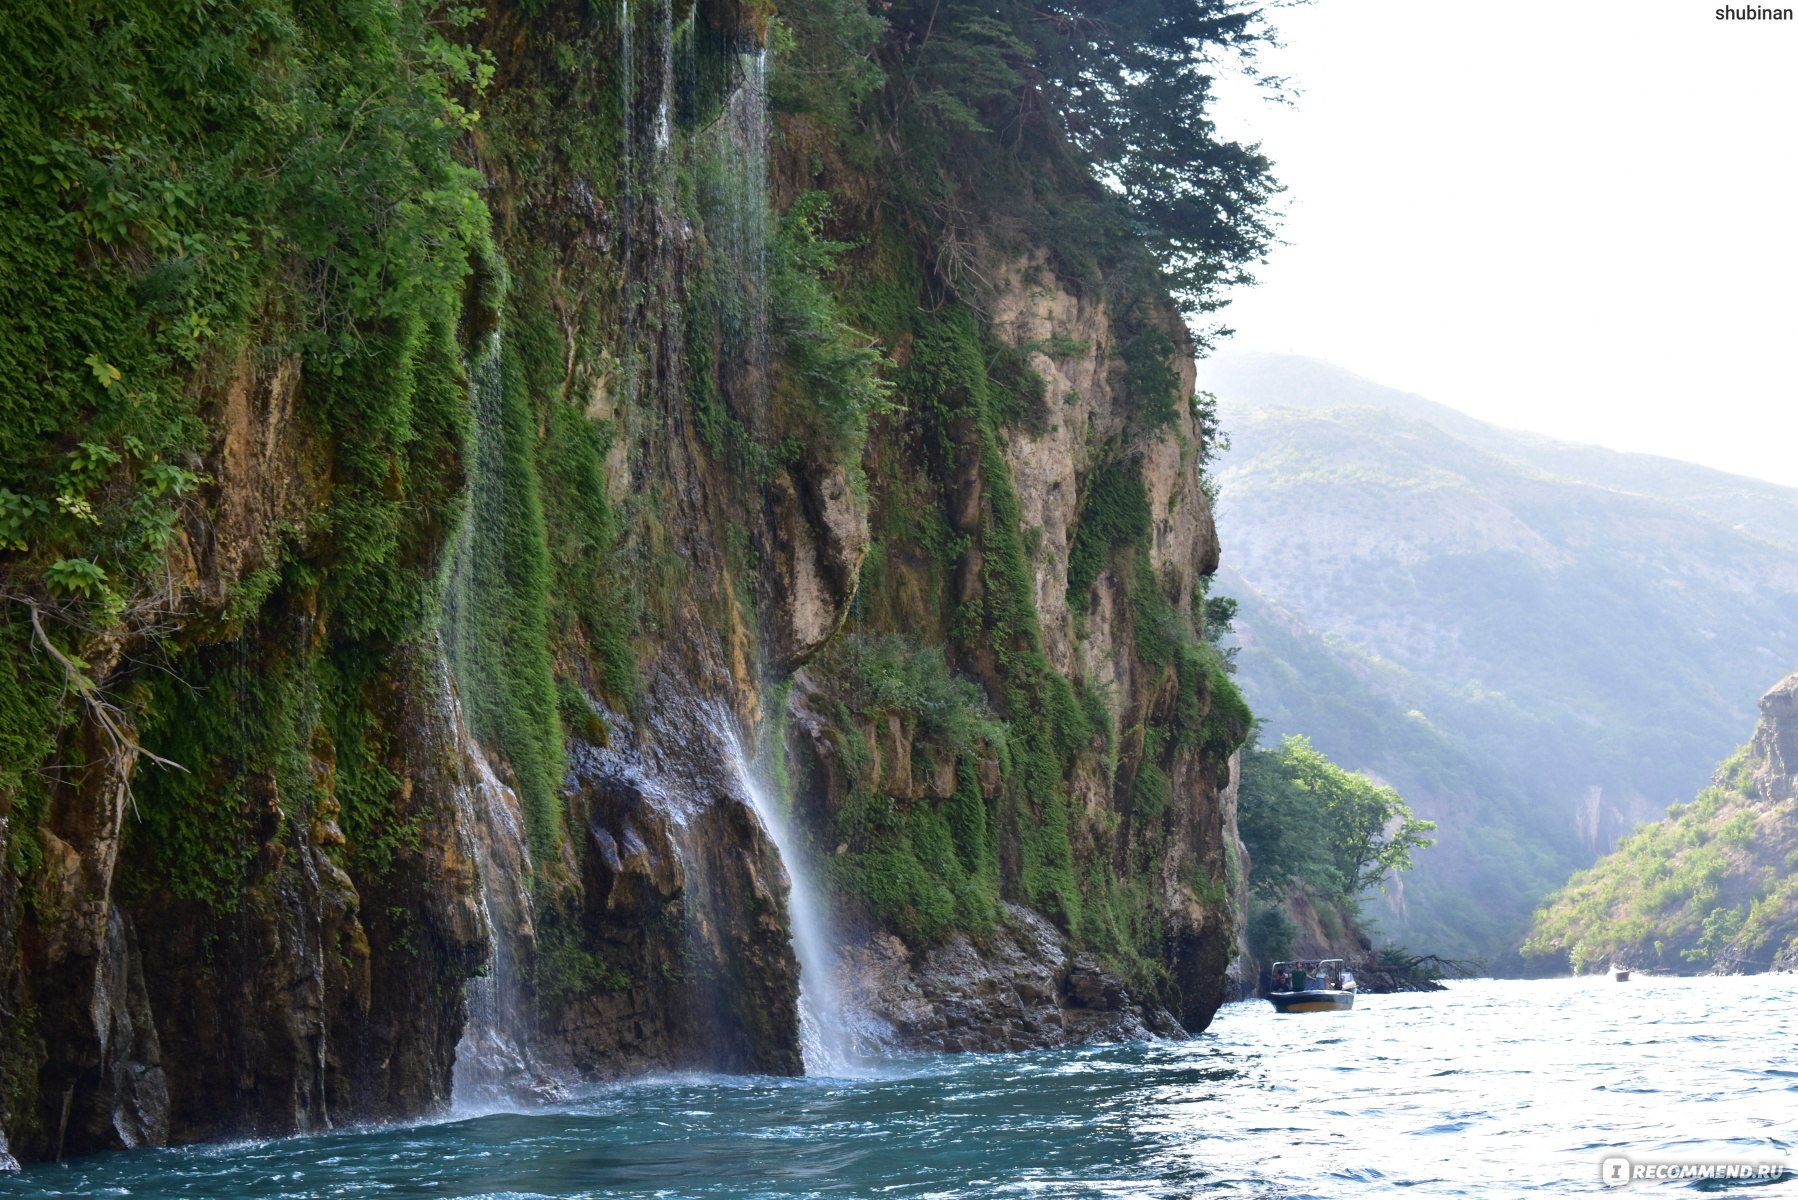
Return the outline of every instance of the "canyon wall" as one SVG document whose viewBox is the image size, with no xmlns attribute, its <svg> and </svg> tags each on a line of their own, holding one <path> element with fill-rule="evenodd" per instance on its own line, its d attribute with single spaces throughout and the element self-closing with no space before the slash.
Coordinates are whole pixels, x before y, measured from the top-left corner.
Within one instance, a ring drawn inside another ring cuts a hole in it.
<svg viewBox="0 0 1798 1200">
<path fill-rule="evenodd" d="M 892 81 L 908 50 L 862 9 L 801 8 L 784 20 L 735 3 L 495 4 L 480 18 L 384 1 L 268 22 L 176 15 L 11 18 L 24 65 L 47 83 L 5 95 L 8 128 L 39 159 L 5 228 L 20 268 L 0 342 L 40 408 L 7 410 L 0 494 L 0 750 L 0 1161 L 397 1119 L 628 1072 L 685 1067 L 794 1074 L 807 1065 L 788 873 L 751 786 L 783 808 L 834 935 L 833 982 L 860 1048 L 1007 1049 L 1204 1028 L 1223 997 L 1241 890 L 1228 767 L 1250 719 L 1204 627 L 1204 584 L 1218 561 L 1186 327 L 1156 276 L 1111 242 L 1071 255 L 1035 229 L 968 210 L 970 151 L 942 150 L 921 200 Z M 1096 196 L 1095 183 L 1068 150 L 1016 152 L 1043 195 Z M 134 107 L 98 100 L 67 45 L 90 46 L 143 97 Z M 781 89 L 782 67 L 831 57 L 866 83 Z"/>
</svg>

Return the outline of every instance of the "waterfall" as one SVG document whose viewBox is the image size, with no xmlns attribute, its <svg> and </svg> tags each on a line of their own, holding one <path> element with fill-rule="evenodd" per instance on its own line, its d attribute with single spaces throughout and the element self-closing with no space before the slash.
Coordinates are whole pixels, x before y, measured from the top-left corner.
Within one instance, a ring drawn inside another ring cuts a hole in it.
<svg viewBox="0 0 1798 1200">
<path fill-rule="evenodd" d="M 484 1110 L 555 1092 L 534 1064 L 529 1045 L 530 1006 L 522 968 L 535 937 L 530 888 L 532 865 L 519 797 L 496 774 L 464 718 L 456 683 L 466 682 L 474 648 L 467 641 L 474 633 L 464 615 L 474 612 L 483 583 L 476 566 L 475 527 L 504 502 L 505 478 L 500 442 L 504 387 L 501 332 L 495 329 L 467 367 L 475 419 L 471 464 L 471 509 L 451 549 L 445 592 L 446 675 L 439 689 L 449 710 L 445 715 L 462 751 L 462 777 L 456 801 L 465 818 L 479 878 L 480 899 L 493 947 L 485 973 L 467 982 L 468 1013 L 456 1051 L 452 1081 L 452 1106 L 460 1110 Z"/>
<path fill-rule="evenodd" d="M 632 278 L 639 183 L 638 177 L 636 115 L 638 74 L 636 58 L 634 20 L 629 0 L 618 0 L 617 16 L 619 41 L 618 74 L 617 86 L 621 125 L 618 168 L 618 191 L 622 217 L 619 228 L 619 260 L 626 278 Z M 626 306 L 626 320 L 635 322 L 634 306 Z"/>
<path fill-rule="evenodd" d="M 766 418 L 770 360 L 767 264 L 771 227 L 768 199 L 769 129 L 767 107 L 767 52 L 759 50 L 735 54 L 738 85 L 732 90 L 722 113 L 700 136 L 700 205 L 717 293 L 713 299 L 729 351 L 724 380 L 739 417 L 756 430 Z"/>
<path fill-rule="evenodd" d="M 717 317 L 729 351 L 720 379 L 737 415 L 753 433 L 763 433 L 769 419 L 770 357 L 768 258 L 770 239 L 769 178 L 768 53 L 760 47 L 735 50 L 735 83 L 718 118 L 697 135 L 699 196 Z M 812 878 L 807 857 L 788 820 L 788 814 L 758 776 L 732 721 L 719 721 L 720 735 L 745 795 L 780 858 L 789 882 L 788 911 L 793 951 L 800 967 L 799 1002 L 801 1045 L 805 1069 L 809 1074 L 840 1074 L 854 1068 L 859 1058 L 838 986 L 838 954 L 824 897 Z"/>
<path fill-rule="evenodd" d="M 480 881 L 480 903 L 486 917 L 493 947 L 487 972 L 467 984 L 468 1013 L 456 1051 L 452 1079 L 452 1107 L 459 1111 L 489 1111 L 528 1098 L 547 1098 L 556 1092 L 532 1058 L 528 1034 L 528 1000 L 521 980 L 519 942 L 534 933 L 527 880 L 532 868 L 517 795 L 500 781 L 477 743 L 467 737 L 465 761 L 469 776 L 463 790 L 473 821 L 473 840 Z"/>
<path fill-rule="evenodd" d="M 740 349 L 753 390 L 752 412 L 764 412 L 768 385 L 769 337 L 767 282 L 767 257 L 770 233 L 768 152 L 769 140 L 767 105 L 767 51 L 759 49 L 737 55 L 742 81 L 730 97 L 722 139 L 725 151 L 733 159 L 727 172 L 724 221 L 726 242 L 732 269 L 749 304 L 740 333 Z"/>
<path fill-rule="evenodd" d="M 860 1059 L 838 985 L 838 954 L 826 902 L 812 880 L 806 856 L 796 840 L 783 807 L 770 796 L 743 751 L 740 739 L 727 728 L 722 737 L 742 788 L 783 863 L 789 882 L 788 911 L 794 952 L 800 967 L 799 1008 L 803 1061 L 808 1074 L 839 1074 L 854 1069 Z"/>
</svg>

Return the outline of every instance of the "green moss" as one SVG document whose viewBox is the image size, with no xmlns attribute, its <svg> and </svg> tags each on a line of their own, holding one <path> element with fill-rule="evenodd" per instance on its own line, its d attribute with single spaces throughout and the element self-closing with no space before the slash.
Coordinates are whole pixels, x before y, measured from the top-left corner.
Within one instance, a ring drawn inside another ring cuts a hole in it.
<svg viewBox="0 0 1798 1200">
<path fill-rule="evenodd" d="M 295 779 L 296 725 L 307 720 L 303 683 L 291 662 L 252 671 L 248 661 L 249 645 L 241 641 L 182 655 L 174 665 L 179 674 L 157 674 L 146 681 L 138 699 L 147 714 L 139 736 L 188 769 L 184 771 L 143 771 L 134 786 L 137 820 L 127 825 L 126 839 L 135 852 L 127 858 L 170 894 L 226 911 L 237 908 L 243 877 L 259 843 L 253 824 L 254 789 L 266 793 L 271 785 L 296 784 L 295 803 L 306 804 L 312 789 L 303 760 Z"/>
<path fill-rule="evenodd" d="M 980 935 L 990 929 L 995 917 L 997 866 L 984 820 L 985 808 L 971 767 L 962 774 L 956 793 L 946 810 L 927 803 L 906 807 L 889 797 L 865 790 L 855 793 L 836 820 L 837 834 L 849 848 L 829 861 L 829 874 L 834 887 L 881 927 L 892 929 L 914 946 L 932 945 L 957 929 Z"/>
<path fill-rule="evenodd" d="M 1133 819 L 1145 827 L 1154 827 L 1161 821 L 1172 798 L 1172 781 L 1154 760 L 1156 756 L 1145 749 L 1143 762 L 1138 771 L 1133 790 Z"/>
<path fill-rule="evenodd" d="M 1146 555 L 1152 526 L 1140 470 L 1128 463 L 1113 461 L 1096 474 L 1080 507 L 1075 535 L 1069 554 L 1067 595 L 1070 608 L 1089 610 L 1092 602 L 1091 590 L 1114 548 L 1137 547 Z"/>
<path fill-rule="evenodd" d="M 379 663 L 358 647 L 341 647 L 317 664 L 323 708 L 322 723 L 333 768 L 333 792 L 340 811 L 339 820 L 356 864 L 369 874 L 377 878 L 391 873 L 401 852 L 418 846 L 423 813 L 416 810 L 402 819 L 397 803 L 404 782 L 398 772 L 391 695 L 393 681 Z M 433 802 L 433 796 L 418 796 L 419 807 Z"/>
<path fill-rule="evenodd" d="M 1245 743 L 1252 731 L 1254 718 L 1246 700 L 1228 672 L 1227 665 L 1214 647 L 1203 644 L 1188 644 L 1182 648 L 1179 663 L 1179 712 L 1183 739 L 1198 745 L 1210 763 L 1221 763 Z"/>
<path fill-rule="evenodd" d="M 1028 347 L 1016 347 L 1002 339 L 990 342 L 988 371 L 991 418 L 997 425 L 1018 427 L 1037 434 L 1046 432 L 1049 422 L 1045 381 L 1030 364 Z"/>
<path fill-rule="evenodd" d="M 549 645 L 550 562 L 536 457 L 537 421 L 525 365 L 525 348 L 542 327 L 522 318 L 517 342 L 501 339 L 485 350 L 473 369 L 477 419 L 469 521 L 456 546 L 445 613 L 447 639 L 471 730 L 483 743 L 498 750 L 513 767 L 532 850 L 541 860 L 551 860 L 562 834 L 560 792 L 565 763 Z"/>
<path fill-rule="evenodd" d="M 507 56 L 530 73 L 530 85 L 499 87 L 482 113 L 480 125 L 483 158 L 506 164 L 512 185 L 520 191 L 516 204 L 532 221 L 559 211 L 556 203 L 578 185 L 609 206 L 643 185 L 645 181 L 625 178 L 626 159 L 619 156 L 628 107 L 639 102 L 633 71 L 622 82 L 618 68 L 625 39 L 616 18 L 622 8 L 630 12 L 640 28 L 634 31 L 637 47 L 649 45 L 650 30 L 641 27 L 655 18 L 652 6 L 596 6 L 590 8 L 532 3 L 524 5 L 529 21 L 493 30 L 511 42 Z M 513 6 L 489 6 L 489 16 L 510 17 Z M 569 113 L 581 114 L 578 120 L 566 119 Z"/>
<path fill-rule="evenodd" d="M 29 618 L 15 606 L 8 605 L 0 614 L 0 726 L 0 814 L 7 819 L 10 834 L 7 845 L 8 866 L 21 876 L 33 871 L 41 859 L 39 828 L 48 803 L 45 778 L 32 769 L 48 759 L 55 750 L 57 737 L 69 714 L 59 704 L 64 684 L 46 655 L 32 654 Z"/>
<path fill-rule="evenodd" d="M 769 329 L 780 353 L 781 370 L 774 393 L 774 438 L 792 441 L 817 460 L 846 463 L 858 478 L 871 415 L 888 410 L 890 363 L 874 338 L 850 324 L 827 280 L 850 245 L 823 236 L 831 212 L 827 193 L 813 191 L 800 196 L 779 219 L 769 251 Z"/>
<path fill-rule="evenodd" d="M 569 1000 L 599 992 L 619 992 L 628 989 L 632 982 L 628 974 L 582 944 L 578 929 L 573 931 L 556 920 L 545 923 L 540 933 L 533 978 L 538 999 L 554 1003 Z"/>
<path fill-rule="evenodd" d="M 48 603 L 51 639 L 79 654 L 78 626 L 112 628 L 129 605 L 159 597 L 169 575 L 165 553 L 205 482 L 189 464 L 217 444 L 203 401 L 271 377 L 290 360 L 301 368 L 298 423 L 317 438 L 330 501 L 306 530 L 265 549 L 271 560 L 234 589 L 224 624 L 256 632 L 256 658 L 244 663 L 238 642 L 169 648 L 173 677 L 148 677 L 129 697 L 146 745 L 190 770 L 137 772 L 138 822 L 129 835 L 167 873 L 157 884 L 215 908 L 234 905 L 246 858 L 244 791 L 255 775 L 303 810 L 315 788 L 306 758 L 312 728 L 331 708 L 305 651 L 265 656 L 281 581 L 308 578 L 309 608 L 282 618 L 319 624 L 345 653 L 376 661 L 428 628 L 437 557 L 458 505 L 466 398 L 453 333 L 470 261 L 486 244 L 487 215 L 472 174 L 454 155 L 483 66 L 432 4 L 353 0 L 323 10 L 269 0 L 235 5 L 129 0 L 97 9 L 18 8 L 0 19 L 15 69 L 0 84 L 0 126 L 12 151 L 0 165 L 0 251 L 10 274 L 0 305 L 0 366 L 10 383 L 0 407 L 0 519 L 7 590 Z M 50 677 L 9 609 L 0 675 L 0 791 L 17 817 L 36 824 L 44 802 L 36 771 L 54 751 L 65 681 Z M 83 568 L 85 584 L 66 609 L 58 595 L 59 562 Z M 32 868 L 36 831 L 12 840 L 14 867 Z M 104 686 L 129 690 L 130 665 Z M 64 744 L 62 768 L 76 764 L 80 747 Z"/>
<path fill-rule="evenodd" d="M 914 248 L 887 226 L 878 222 L 871 237 L 847 259 L 848 268 L 844 282 L 842 306 L 845 319 L 857 328 L 866 330 L 891 350 L 911 340 L 924 288 L 923 274 Z"/>
<path fill-rule="evenodd" d="M 609 730 L 602 716 L 579 685 L 569 679 L 557 679 L 557 708 L 567 735 L 597 746 L 606 746 L 609 741 Z"/>
<path fill-rule="evenodd" d="M 829 837 L 845 851 L 829 860 L 830 877 L 839 894 L 871 919 L 920 944 L 929 944 L 956 929 L 979 933 L 991 928 L 998 895 L 997 843 L 988 803 L 979 783 L 978 756 L 1001 748 L 1006 728 L 992 717 L 976 684 L 951 674 L 939 648 L 920 648 L 899 636 L 865 638 L 851 634 L 826 648 L 810 669 L 836 722 L 832 733 L 850 782 L 851 798 L 835 819 Z M 939 763 L 952 764 L 954 787 L 947 800 L 889 795 L 893 763 L 880 779 L 872 774 L 873 758 L 860 731 L 863 721 L 882 731 L 892 718 L 901 721 L 911 741 L 913 777 Z"/>
<path fill-rule="evenodd" d="M 608 498 L 604 465 L 614 437 L 611 423 L 593 421 L 565 391 L 568 374 L 565 337 L 553 317 L 557 304 L 546 266 L 533 261 L 515 274 L 507 335 L 518 347 L 539 436 L 535 440 L 531 464 L 537 474 L 549 575 L 545 596 L 552 642 L 594 665 L 596 689 L 615 705 L 628 710 L 635 705 L 640 686 L 633 640 L 640 618 L 644 599 L 620 561 L 620 518 Z"/>
<path fill-rule="evenodd" d="M 999 741 L 1004 735 L 1004 727 L 995 720 L 979 687 L 973 681 L 953 674 L 940 647 L 921 647 L 903 635 L 870 635 L 848 634 L 829 643 L 812 665 L 813 674 L 822 682 L 833 701 L 855 715 L 895 714 L 908 718 L 920 738 L 952 758 L 975 751 L 982 743 Z"/>
<path fill-rule="evenodd" d="M 695 431 L 702 445 L 715 457 L 723 458 L 734 444 L 748 445 L 742 426 L 727 409 L 718 381 L 718 357 L 717 290 L 703 271 L 689 283 L 687 302 L 682 311 L 685 388 Z"/>
</svg>

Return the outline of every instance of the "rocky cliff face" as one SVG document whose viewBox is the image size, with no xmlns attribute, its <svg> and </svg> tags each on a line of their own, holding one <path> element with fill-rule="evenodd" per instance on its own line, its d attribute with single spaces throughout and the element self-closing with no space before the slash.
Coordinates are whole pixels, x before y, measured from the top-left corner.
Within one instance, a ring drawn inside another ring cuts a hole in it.
<svg viewBox="0 0 1798 1200">
<path fill-rule="evenodd" d="M 1524 953 L 1570 963 L 1576 972 L 1617 963 L 1643 971 L 1737 973 L 1792 969 L 1798 962 L 1798 787 L 1793 772 L 1798 750 L 1798 674 L 1776 684 L 1760 700 L 1761 718 L 1751 741 L 1718 767 L 1714 782 L 1688 803 L 1672 805 L 1664 819 L 1642 826 L 1593 867 L 1577 874 L 1539 910 Z"/>
<path fill-rule="evenodd" d="M 1749 760 L 1754 763 L 1753 786 L 1755 793 L 1764 803 L 1775 804 L 1791 800 L 1798 785 L 1798 674 L 1782 680 L 1762 696 L 1759 703 L 1761 718 L 1749 748 Z"/>
<path fill-rule="evenodd" d="M 984 246 L 973 275 L 952 272 L 867 166 L 843 157 L 808 117 L 768 115 L 761 11 L 663 1 L 595 17 L 580 5 L 499 6 L 459 42 L 491 56 L 482 123 L 426 122 L 411 169 L 460 198 L 455 237 L 382 245 L 432 255 L 420 283 L 383 272 L 348 348 L 328 353 L 289 303 L 365 247 L 282 243 L 227 338 L 163 364 L 197 440 L 167 475 L 179 503 L 143 588 L 108 602 L 29 581 L 35 543 L 8 537 L 4 734 L 36 756 L 0 782 L 0 1162 L 214 1137 L 263 1136 L 441 1111 L 451 1100 L 672 1066 L 793 1074 L 804 1068 L 788 871 L 744 784 L 756 772 L 785 803 L 842 940 L 840 991 L 878 1041 L 937 1050 L 1001 1049 L 1202 1029 L 1222 999 L 1241 886 L 1227 764 L 1248 719 L 1194 612 L 1217 560 L 1185 332 L 1164 297 L 1066 277 L 1042 248 Z M 201 132 L 180 154 L 221 153 Z"/>
</svg>

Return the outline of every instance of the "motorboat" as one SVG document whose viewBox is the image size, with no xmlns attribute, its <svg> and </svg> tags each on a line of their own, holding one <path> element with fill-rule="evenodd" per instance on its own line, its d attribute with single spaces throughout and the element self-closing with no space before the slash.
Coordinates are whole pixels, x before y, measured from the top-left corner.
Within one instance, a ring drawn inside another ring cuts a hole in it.
<svg viewBox="0 0 1798 1200">
<path fill-rule="evenodd" d="M 1273 965 L 1274 990 L 1266 996 L 1278 1013 L 1295 1013 L 1348 1010 L 1352 1008 L 1358 986 L 1352 972 L 1341 958 L 1280 960 Z"/>
</svg>

